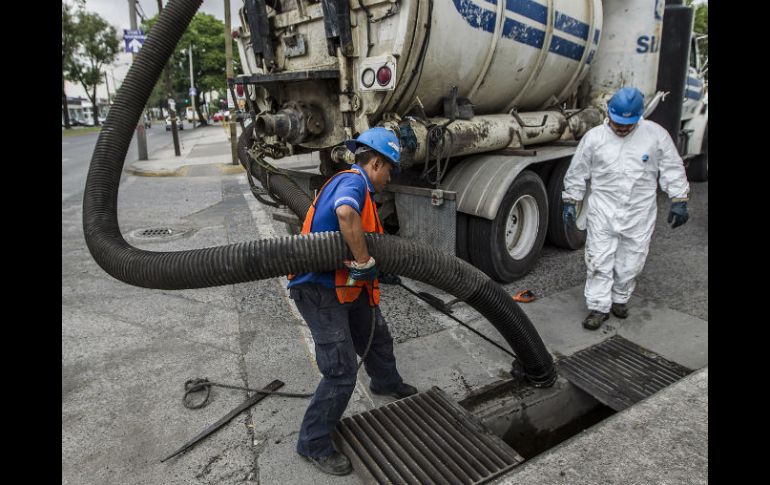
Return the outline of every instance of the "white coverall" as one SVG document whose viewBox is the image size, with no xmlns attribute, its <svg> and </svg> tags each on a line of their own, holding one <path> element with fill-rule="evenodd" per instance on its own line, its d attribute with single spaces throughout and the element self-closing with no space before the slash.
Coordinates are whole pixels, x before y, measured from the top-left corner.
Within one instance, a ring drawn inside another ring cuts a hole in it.
<svg viewBox="0 0 770 485">
<path fill-rule="evenodd" d="M 661 187 L 671 198 L 688 198 L 689 188 L 682 160 L 668 132 L 656 123 L 640 118 L 637 126 L 625 137 L 616 136 L 606 119 L 603 124 L 588 131 L 579 144 L 564 178 L 563 199 L 583 200 L 586 190 L 586 180 L 591 180 L 591 191 L 587 203 L 587 234 L 585 257 L 587 272 L 585 295 L 588 309 L 608 313 L 612 303 L 627 303 L 635 287 L 635 279 L 642 270 L 648 253 L 657 213 L 656 194 L 658 179 Z"/>
</svg>

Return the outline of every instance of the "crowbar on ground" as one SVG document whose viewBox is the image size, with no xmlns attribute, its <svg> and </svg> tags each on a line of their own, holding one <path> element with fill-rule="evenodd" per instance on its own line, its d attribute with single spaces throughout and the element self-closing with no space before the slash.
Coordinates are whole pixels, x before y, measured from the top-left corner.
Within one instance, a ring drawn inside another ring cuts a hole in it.
<svg viewBox="0 0 770 485">
<path fill-rule="evenodd" d="M 236 416 L 268 396 L 270 391 L 275 391 L 284 385 L 282 381 L 275 379 L 269 385 L 261 390 L 268 391 L 263 393 L 259 392 L 249 398 L 231 411 L 225 416 L 207 428 L 185 444 L 183 446 L 160 461 L 163 462 L 185 451 L 193 446 L 198 442 L 212 433 L 234 418 Z"/>
</svg>

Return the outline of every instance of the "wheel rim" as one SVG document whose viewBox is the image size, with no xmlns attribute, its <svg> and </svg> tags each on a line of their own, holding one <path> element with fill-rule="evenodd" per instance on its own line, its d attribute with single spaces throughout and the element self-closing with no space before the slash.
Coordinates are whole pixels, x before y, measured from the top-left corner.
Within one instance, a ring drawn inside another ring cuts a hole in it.
<svg viewBox="0 0 770 485">
<path fill-rule="evenodd" d="M 506 248 L 510 257 L 517 260 L 522 259 L 530 253 L 536 242 L 539 226 L 539 210 L 537 202 L 535 198 L 529 195 L 524 195 L 516 200 L 509 212 L 506 219 L 505 236 Z"/>
</svg>

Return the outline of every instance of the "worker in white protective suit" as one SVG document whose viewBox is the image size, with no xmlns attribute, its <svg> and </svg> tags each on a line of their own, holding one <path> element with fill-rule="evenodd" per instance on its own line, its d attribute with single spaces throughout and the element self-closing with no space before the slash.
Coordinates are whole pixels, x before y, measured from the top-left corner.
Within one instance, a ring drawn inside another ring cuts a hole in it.
<svg viewBox="0 0 770 485">
<path fill-rule="evenodd" d="M 689 189 L 682 160 L 669 134 L 663 127 L 642 117 L 644 102 L 642 93 L 637 88 L 625 87 L 616 92 L 608 103 L 609 118 L 601 125 L 589 130 L 581 140 L 564 177 L 563 212 L 565 224 L 574 224 L 576 220 L 576 204 L 583 200 L 586 190 L 586 181 L 590 179 L 591 192 L 587 200 L 587 237 L 585 251 L 587 274 L 585 296 L 589 314 L 583 322 L 585 329 L 596 330 L 608 319 L 610 310 L 617 318 L 626 318 L 628 314 L 627 304 L 635 287 L 635 279 L 641 272 L 647 256 L 657 214 L 656 191 L 658 183 L 672 200 L 668 221 L 674 229 L 688 220 L 687 205 Z"/>
</svg>

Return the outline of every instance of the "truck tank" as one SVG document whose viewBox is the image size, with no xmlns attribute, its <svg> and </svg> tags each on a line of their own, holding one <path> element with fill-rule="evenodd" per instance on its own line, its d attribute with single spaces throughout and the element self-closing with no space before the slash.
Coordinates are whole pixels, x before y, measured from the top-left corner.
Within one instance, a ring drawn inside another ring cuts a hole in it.
<svg viewBox="0 0 770 485">
<path fill-rule="evenodd" d="M 281 119 L 294 126 L 322 116 L 324 121 L 315 125 L 315 130 L 292 131 L 292 142 L 313 149 L 329 147 L 380 122 L 384 114 L 391 111 L 402 116 L 418 105 L 427 117 L 443 115 L 443 100 L 456 85 L 458 97 L 469 99 L 476 115 L 545 109 L 569 99 L 588 72 L 601 37 L 602 11 L 601 0 L 517 0 L 497 1 L 475 0 L 392 0 L 340 1 L 278 0 L 274 9 L 263 1 L 245 0 L 237 36 L 244 72 L 260 83 L 249 91 L 263 110 L 277 113 L 288 107 L 296 113 L 283 112 Z M 349 5 L 349 25 L 342 21 L 345 5 Z"/>
</svg>

